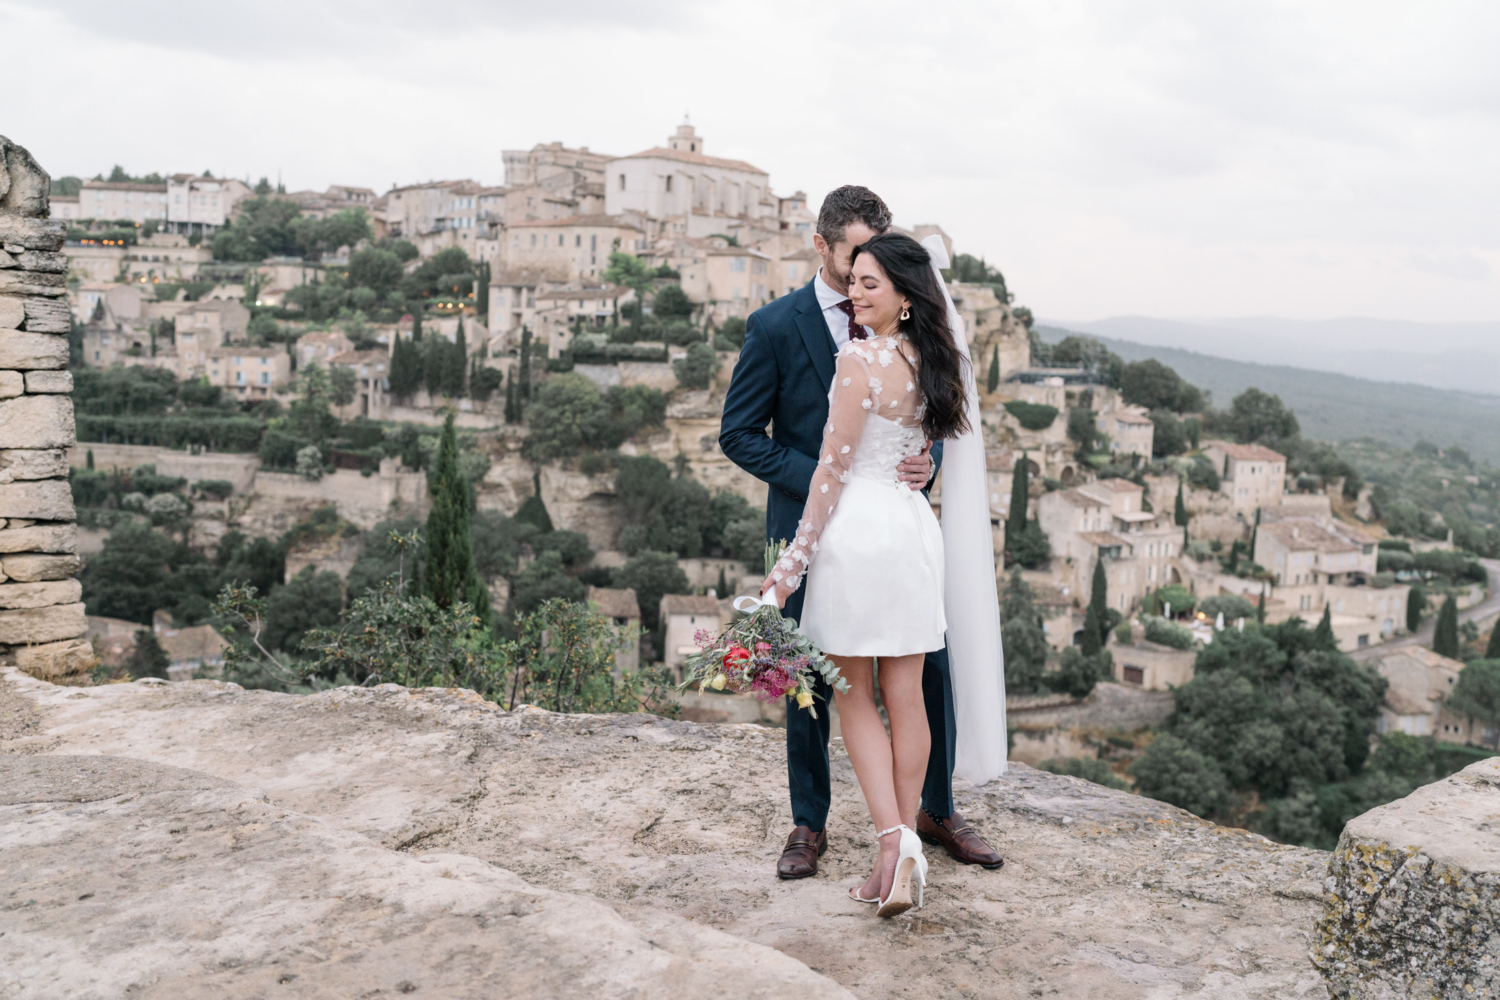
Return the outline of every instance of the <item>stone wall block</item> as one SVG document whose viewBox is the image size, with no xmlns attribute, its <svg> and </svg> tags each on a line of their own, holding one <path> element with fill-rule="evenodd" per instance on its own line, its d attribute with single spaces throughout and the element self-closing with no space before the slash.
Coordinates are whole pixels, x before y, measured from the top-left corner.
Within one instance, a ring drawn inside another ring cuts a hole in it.
<svg viewBox="0 0 1500 1000">
<path fill-rule="evenodd" d="M 69 447 L 75 443 L 75 429 L 71 397 L 58 395 L 37 395 L 0 401 L 0 449 L 44 449 Z M 1 515 L 0 516 L 28 516 L 24 515 Z"/>
<path fill-rule="evenodd" d="M 91 670 L 97 661 L 92 645 L 87 639 L 80 638 L 18 647 L 15 651 L 16 667 L 38 679 L 51 680 L 82 674 Z"/>
<path fill-rule="evenodd" d="M 25 373 L 25 387 L 27 392 L 41 394 L 71 393 L 73 389 L 73 377 L 71 372 L 64 370 L 32 370 Z"/>
<path fill-rule="evenodd" d="M 71 317 L 67 302 L 60 300 L 31 298 L 24 301 L 25 328 L 28 332 L 39 333 L 68 334 L 71 329 Z M 0 322 L 0 329 L 7 325 Z"/>
<path fill-rule="evenodd" d="M 77 542 L 77 531 L 75 523 L 58 524 L 36 524 L 23 527 L 8 527 L 0 530 L 0 554 L 38 553 L 53 554 L 67 554 L 76 552 Z"/>
<path fill-rule="evenodd" d="M 21 329 L 26 319 L 25 300 L 14 296 L 0 296 L 0 329 Z"/>
<path fill-rule="evenodd" d="M 29 151 L 0 135 L 0 213 L 44 219 L 49 213 L 50 176 L 36 161 Z"/>
<path fill-rule="evenodd" d="M 25 295 L 33 295 L 55 297 L 63 296 L 66 291 L 64 280 L 64 275 L 39 272 L 22 271 L 17 269 L 0 270 L 0 294 Z"/>
<path fill-rule="evenodd" d="M 15 371 L 0 371 L 0 399 L 14 398 L 23 394 L 25 390 L 25 385 L 21 372 Z"/>
<path fill-rule="evenodd" d="M 70 471 L 65 451 L 59 449 L 42 450 L 16 450 L 0 451 L 0 483 L 22 480 L 37 480 L 68 477 Z"/>
<path fill-rule="evenodd" d="M 66 225 L 60 220 L 30 218 L 14 215 L 8 215 L 0 210 L 0 243 L 17 245 L 25 249 L 45 251 L 61 251 L 65 242 Z"/>
<path fill-rule="evenodd" d="M 0 517 L 54 521 L 72 521 L 76 516 L 69 483 L 63 479 L 0 483 Z"/>
<path fill-rule="evenodd" d="M 1329 864 L 1324 913 L 1315 926 L 1310 958 L 1322 973 L 1330 996 L 1339 1000 L 1416 997 L 1449 999 L 1500 996 L 1500 838 L 1494 823 L 1500 812 L 1500 760 L 1500 756 L 1475 763 L 1449 778 L 1421 787 L 1405 798 L 1380 806 L 1349 821 Z"/>
<path fill-rule="evenodd" d="M 23 270 L 37 272 L 59 274 L 66 274 L 68 267 L 67 259 L 65 254 L 46 251 L 26 250 L 18 254 L 11 255 L 16 265 Z"/>
<path fill-rule="evenodd" d="M 34 609 L 0 610 L 0 644 L 21 645 L 53 642 L 81 637 L 88 631 L 84 603 L 76 603 Z"/>
<path fill-rule="evenodd" d="M 75 555 L 17 554 L 0 558 L 0 575 L 12 581 L 28 583 L 69 579 L 78 573 L 81 567 L 81 560 Z"/>
<path fill-rule="evenodd" d="M 9 330 L 0 330 L 0 369 L 11 370 L 30 370 L 37 369 L 58 370 L 66 368 L 68 360 L 68 343 L 66 337 L 57 335 Z"/>
<path fill-rule="evenodd" d="M 78 602 L 81 598 L 81 583 L 76 578 L 57 581 L 0 583 L 0 609 L 32 609 Z"/>
</svg>

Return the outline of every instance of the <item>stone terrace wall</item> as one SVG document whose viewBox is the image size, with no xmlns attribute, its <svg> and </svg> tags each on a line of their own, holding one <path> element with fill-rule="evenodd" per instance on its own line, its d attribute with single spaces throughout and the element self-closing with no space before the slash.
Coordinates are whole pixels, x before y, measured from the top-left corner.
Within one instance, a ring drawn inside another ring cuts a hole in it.
<svg viewBox="0 0 1500 1000">
<path fill-rule="evenodd" d="M 64 224 L 48 219 L 50 179 L 26 151 L 0 135 L 0 658 L 38 677 L 61 680 L 84 673 L 94 661 L 90 645 L 83 637 L 86 625 L 77 570 L 75 515 L 68 478 L 66 449 L 75 443 L 71 374 L 68 370 L 70 317 L 65 298 Z"/>
</svg>

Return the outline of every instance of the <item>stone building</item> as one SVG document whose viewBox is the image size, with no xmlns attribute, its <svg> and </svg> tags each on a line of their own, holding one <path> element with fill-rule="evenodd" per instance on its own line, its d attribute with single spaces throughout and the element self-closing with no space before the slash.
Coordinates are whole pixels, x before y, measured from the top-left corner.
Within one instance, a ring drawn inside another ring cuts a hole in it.
<svg viewBox="0 0 1500 1000">
<path fill-rule="evenodd" d="M 780 201 L 771 193 L 768 173 L 744 161 L 717 158 L 704 155 L 704 141 L 691 124 L 683 123 L 668 140 L 666 145 L 609 161 L 604 180 L 606 214 L 615 215 L 633 212 L 658 220 L 677 220 L 681 235 L 704 237 L 718 233 L 733 235 L 746 228 L 780 230 Z"/>
<path fill-rule="evenodd" d="M 470 253 L 478 233 L 478 196 L 484 188 L 473 180 L 459 179 L 392 188 L 384 197 L 383 223 L 390 237 L 405 239 L 416 244 L 423 257 L 431 256 L 448 246 L 458 246 Z"/>
<path fill-rule="evenodd" d="M 615 663 L 618 671 L 635 671 L 639 665 L 640 610 L 636 592 L 631 588 L 618 589 L 589 586 L 586 591 L 585 602 L 596 609 L 599 614 L 609 619 L 619 643 L 615 651 Z"/>
<path fill-rule="evenodd" d="M 242 400 L 268 399 L 291 381 L 290 359 L 283 347 L 260 348 L 237 345 L 211 348 L 203 351 L 202 370 L 211 384 L 231 390 Z"/>
<path fill-rule="evenodd" d="M 385 419 L 388 402 L 390 353 L 386 350 L 374 349 L 361 351 L 349 350 L 332 356 L 327 363 L 329 367 L 341 367 L 349 369 L 355 376 L 355 392 L 352 402 L 336 409 L 341 420 L 348 420 L 358 417 Z"/>
<path fill-rule="evenodd" d="M 147 184 L 130 182 L 84 181 L 78 197 L 78 218 L 114 221 L 128 220 L 138 225 L 151 221 L 167 220 L 168 188 L 166 184 Z"/>
<path fill-rule="evenodd" d="M 295 347 L 299 368 L 315 361 L 326 366 L 334 356 L 354 350 L 353 341 L 341 330 L 320 330 L 303 334 L 296 342 Z"/>
<path fill-rule="evenodd" d="M 1051 544 L 1057 579 L 1081 602 L 1087 602 L 1091 591 L 1095 563 L 1102 559 L 1105 563 L 1108 607 L 1128 616 L 1147 593 L 1171 582 L 1172 558 L 1180 552 L 1181 529 L 1172 524 L 1170 515 L 1143 510 L 1143 487 L 1126 480 L 1113 478 L 1075 488 L 1046 493 L 1037 501 L 1037 517 Z"/>
<path fill-rule="evenodd" d="M 210 236 L 229 222 L 240 202 L 254 194 L 244 182 L 231 178 L 216 178 L 207 175 L 175 174 L 167 179 L 167 227 L 171 232 L 191 235 Z"/>
<path fill-rule="evenodd" d="M 1433 736 L 1445 742 L 1468 743 L 1488 742 L 1488 734 L 1471 725 L 1468 720 L 1447 711 L 1445 704 L 1464 666 L 1463 662 L 1444 657 L 1424 647 L 1413 645 L 1397 649 L 1371 660 L 1370 664 L 1389 682 L 1376 724 L 1378 733 L 1398 731 L 1414 736 Z"/>
<path fill-rule="evenodd" d="M 1136 455 L 1147 461 L 1151 459 L 1154 437 L 1154 425 L 1142 407 L 1125 406 L 1111 411 L 1101 411 L 1096 418 L 1096 427 L 1109 437 L 1109 448 L 1112 453 L 1123 457 Z"/>
<path fill-rule="evenodd" d="M 699 629 L 716 634 L 721 626 L 721 604 L 716 597 L 667 594 L 661 598 L 660 619 L 665 628 L 663 659 L 668 668 L 678 669 L 688 656 L 699 650 L 693 638 Z"/>
<path fill-rule="evenodd" d="M 610 253 L 619 250 L 634 253 L 644 248 L 644 231 L 621 216 L 595 215 L 559 219 L 515 222 L 510 226 L 502 240 L 501 263 L 505 271 L 535 271 L 550 281 L 563 283 L 581 280 L 599 281 L 608 266 Z"/>
<path fill-rule="evenodd" d="M 50 179 L 26 150 L 0 136 L 0 241 L 6 266 L 0 268 L 0 517 L 5 523 L 0 528 L 0 659 L 38 677 L 63 681 L 84 676 L 94 663 L 78 579 L 75 518 L 65 450 L 75 443 L 71 374 L 67 372 L 70 319 L 65 293 L 64 223 L 48 219 Z"/>
<path fill-rule="evenodd" d="M 1236 512 L 1251 513 L 1257 508 L 1282 504 L 1286 466 L 1286 457 L 1261 445 L 1245 445 L 1219 440 L 1203 441 L 1202 453 L 1214 463 L 1221 477 L 1221 490 L 1231 500 L 1231 508 Z"/>
</svg>

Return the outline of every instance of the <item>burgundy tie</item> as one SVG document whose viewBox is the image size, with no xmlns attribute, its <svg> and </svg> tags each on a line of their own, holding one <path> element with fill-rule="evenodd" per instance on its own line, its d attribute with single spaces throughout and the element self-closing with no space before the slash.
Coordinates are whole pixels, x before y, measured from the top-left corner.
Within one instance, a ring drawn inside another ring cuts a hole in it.
<svg viewBox="0 0 1500 1000">
<path fill-rule="evenodd" d="M 845 299 L 836 305 L 848 316 L 849 328 L 849 336 L 851 340 L 865 340 L 868 336 L 868 331 L 854 320 L 854 308 L 851 300 Z"/>
</svg>

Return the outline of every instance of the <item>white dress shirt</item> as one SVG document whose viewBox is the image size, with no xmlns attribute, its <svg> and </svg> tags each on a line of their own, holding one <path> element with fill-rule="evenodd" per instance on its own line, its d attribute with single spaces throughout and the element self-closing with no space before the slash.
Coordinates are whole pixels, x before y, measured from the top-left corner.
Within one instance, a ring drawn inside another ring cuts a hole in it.
<svg viewBox="0 0 1500 1000">
<path fill-rule="evenodd" d="M 822 277 L 823 270 L 820 266 L 813 283 L 817 298 L 837 351 L 849 342 L 849 315 L 840 307 L 840 303 L 848 301 L 849 296 L 838 293 L 829 286 Z M 873 336 L 873 331 L 865 327 L 868 334 Z"/>
</svg>

